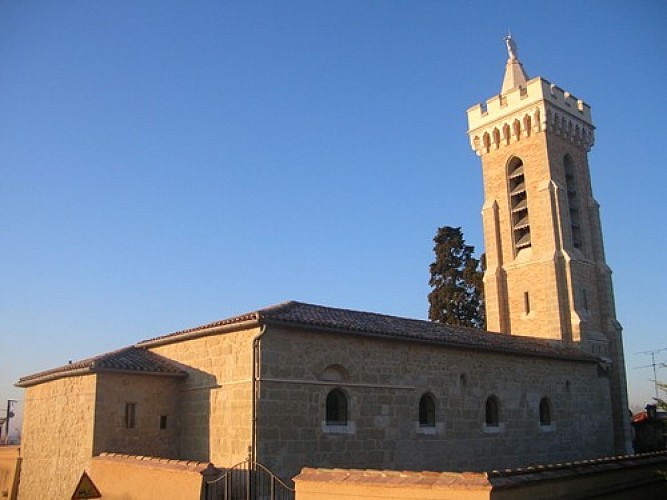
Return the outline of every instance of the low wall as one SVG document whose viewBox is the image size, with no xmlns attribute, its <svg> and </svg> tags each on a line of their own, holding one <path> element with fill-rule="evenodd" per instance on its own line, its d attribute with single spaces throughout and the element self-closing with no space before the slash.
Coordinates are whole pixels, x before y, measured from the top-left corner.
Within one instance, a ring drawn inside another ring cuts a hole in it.
<svg viewBox="0 0 667 500">
<path fill-rule="evenodd" d="M 484 473 L 462 473 L 361 470 L 304 468 L 294 479 L 296 487 L 296 500 L 335 500 L 372 498 L 376 499 L 425 500 L 486 500 L 490 498 L 491 487 Z"/>
<path fill-rule="evenodd" d="M 15 500 L 17 496 L 19 478 L 21 461 L 19 446 L 0 446 L 0 498 L 11 500 Z"/>
<path fill-rule="evenodd" d="M 104 500 L 175 500 L 192 499 L 197 500 L 201 497 L 202 479 L 201 471 L 207 467 L 207 463 L 105 453 L 93 458 L 88 475 L 101 494 Z"/>
<path fill-rule="evenodd" d="M 606 458 L 503 471 L 495 471 L 488 473 L 488 480 L 493 486 L 491 500 L 531 500 L 536 499 L 563 500 L 593 498 L 604 498 L 608 500 L 635 500 L 639 498 L 667 498 L 667 451 Z"/>
<path fill-rule="evenodd" d="M 296 500 L 330 500 L 391 498 L 398 500 L 531 500 L 535 499 L 562 500 L 593 498 L 603 498 L 611 500 L 635 500 L 639 498 L 667 498 L 667 451 L 661 452 L 627 456 L 485 473 L 464 473 L 361 470 L 304 468 L 294 479 L 296 487 Z"/>
</svg>

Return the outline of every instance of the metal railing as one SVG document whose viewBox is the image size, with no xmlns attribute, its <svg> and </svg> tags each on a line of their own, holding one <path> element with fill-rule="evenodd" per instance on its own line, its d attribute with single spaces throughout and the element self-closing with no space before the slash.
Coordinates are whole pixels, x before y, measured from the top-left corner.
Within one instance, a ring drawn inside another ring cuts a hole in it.
<svg viewBox="0 0 667 500">
<path fill-rule="evenodd" d="M 210 465 L 203 473 L 203 500 L 295 500 L 295 490 L 289 486 L 263 464 L 247 459 L 227 469 L 218 469 Z"/>
</svg>

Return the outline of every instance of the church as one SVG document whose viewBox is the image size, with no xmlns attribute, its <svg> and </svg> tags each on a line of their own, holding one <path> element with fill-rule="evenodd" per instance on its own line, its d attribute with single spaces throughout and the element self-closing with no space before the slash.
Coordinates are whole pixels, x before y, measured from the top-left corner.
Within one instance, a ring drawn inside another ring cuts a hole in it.
<svg viewBox="0 0 667 500">
<path fill-rule="evenodd" d="M 598 204 L 592 194 L 588 155 L 595 139 L 589 104 L 541 77 L 529 79 L 519 59 L 515 42 L 507 37 L 508 58 L 500 93 L 468 110 L 468 133 L 473 151 L 481 158 L 485 196 L 482 213 L 487 264 L 484 279 L 488 331 L 291 301 L 137 343 L 121 349 L 21 378 L 16 385 L 26 389 L 19 498 L 69 498 L 93 458 L 104 452 L 207 462 L 224 469 L 251 457 L 288 482 L 304 467 L 449 471 L 480 471 L 579 460 L 631 452 L 621 326 L 616 319 L 610 270 L 605 261 Z"/>
</svg>

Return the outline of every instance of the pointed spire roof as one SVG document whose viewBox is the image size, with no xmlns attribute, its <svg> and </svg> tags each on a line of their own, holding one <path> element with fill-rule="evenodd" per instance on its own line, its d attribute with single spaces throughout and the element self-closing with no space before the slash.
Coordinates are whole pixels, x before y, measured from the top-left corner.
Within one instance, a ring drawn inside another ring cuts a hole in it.
<svg viewBox="0 0 667 500">
<path fill-rule="evenodd" d="M 521 63 L 518 58 L 518 48 L 516 43 L 509 33 L 504 39 L 506 43 L 508 54 L 508 59 L 506 65 L 505 72 L 501 92 L 503 94 L 514 88 L 521 86 L 525 87 L 528 77 Z"/>
</svg>

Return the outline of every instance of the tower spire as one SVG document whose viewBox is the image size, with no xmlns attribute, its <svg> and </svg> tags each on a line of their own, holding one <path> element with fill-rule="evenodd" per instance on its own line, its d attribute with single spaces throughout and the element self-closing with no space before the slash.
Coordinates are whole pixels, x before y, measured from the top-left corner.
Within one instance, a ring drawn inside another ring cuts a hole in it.
<svg viewBox="0 0 667 500">
<path fill-rule="evenodd" d="M 507 49 L 508 55 L 503 82 L 501 90 L 501 94 L 504 94 L 513 88 L 521 86 L 525 87 L 528 79 L 527 75 L 521 63 L 518 58 L 518 47 L 510 32 L 504 39 Z"/>
</svg>

